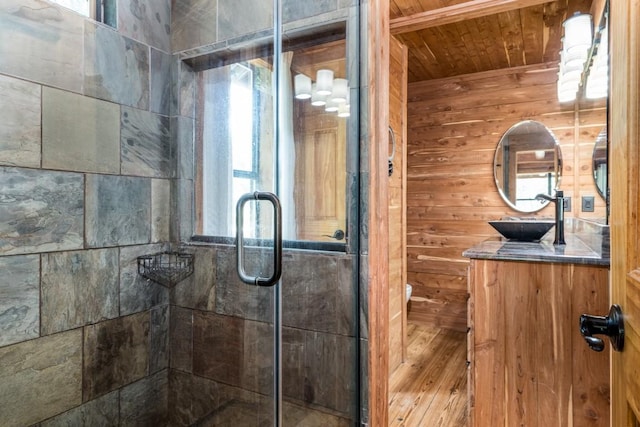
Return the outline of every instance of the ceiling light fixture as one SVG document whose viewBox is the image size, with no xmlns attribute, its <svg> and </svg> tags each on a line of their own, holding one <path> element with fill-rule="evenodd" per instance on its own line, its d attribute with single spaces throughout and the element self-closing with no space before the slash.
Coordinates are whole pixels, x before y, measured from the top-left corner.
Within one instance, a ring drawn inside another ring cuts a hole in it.
<svg viewBox="0 0 640 427">
<path fill-rule="evenodd" d="M 297 74 L 294 78 L 294 98 L 301 100 L 310 99 L 313 106 L 324 106 L 324 111 L 332 113 L 337 113 L 338 117 L 350 117 L 350 105 L 349 103 L 350 91 L 347 79 L 341 78 L 334 78 L 334 71 L 326 69 L 321 69 L 316 72 L 316 82 L 313 82 L 310 77 L 304 74 Z"/>
<path fill-rule="evenodd" d="M 564 32 L 564 36 L 562 40 L 562 50 L 560 54 L 560 63 L 557 90 L 558 98 L 560 102 L 570 102 L 576 99 L 578 90 L 580 86 L 584 65 L 587 60 L 592 42 L 592 22 L 590 14 L 577 14 L 563 22 Z"/>
</svg>

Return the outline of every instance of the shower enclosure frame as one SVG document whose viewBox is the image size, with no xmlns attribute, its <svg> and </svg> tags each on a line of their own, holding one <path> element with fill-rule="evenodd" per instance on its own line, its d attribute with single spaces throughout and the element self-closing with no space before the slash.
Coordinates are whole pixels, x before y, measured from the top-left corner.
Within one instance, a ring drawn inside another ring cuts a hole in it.
<svg viewBox="0 0 640 427">
<path fill-rule="evenodd" d="M 361 364 L 366 363 L 366 355 L 361 353 L 361 349 L 366 347 L 366 338 L 362 338 L 363 327 L 358 319 L 363 315 L 361 308 L 363 301 L 359 291 L 362 287 L 360 269 L 360 247 L 363 229 L 361 225 L 360 210 L 363 203 L 360 197 L 361 186 L 360 179 L 361 132 L 359 100 L 360 86 L 359 53 L 361 49 L 360 30 L 360 5 L 356 4 L 348 8 L 349 12 L 343 19 L 348 49 L 347 62 L 347 73 L 352 84 L 351 120 L 348 121 L 347 132 L 348 137 L 347 150 L 347 181 L 346 196 L 347 222 L 346 226 L 348 239 L 345 244 L 329 242 L 285 240 L 282 245 L 288 249 L 301 249 L 351 255 L 355 261 L 352 268 L 352 282 L 356 304 L 353 308 L 355 323 L 353 340 L 355 351 L 352 369 L 352 375 L 355 386 L 353 400 L 354 406 L 351 415 L 355 426 L 366 422 L 367 414 L 366 393 L 362 393 L 362 377 L 364 372 Z M 274 325 L 274 348 L 273 357 L 275 371 L 273 389 L 274 400 L 273 409 L 275 426 L 282 424 L 282 335 L 282 280 L 274 285 L 273 321 Z M 274 28 L 272 53 L 275 59 L 281 56 L 284 31 L 282 21 L 282 0 L 274 0 Z M 183 235 L 182 239 L 185 243 L 196 242 L 228 245 L 237 243 L 236 239 L 223 236 Z M 276 101 L 274 107 L 274 138 L 275 152 L 278 152 L 279 131 L 278 122 L 280 106 L 279 97 L 275 95 Z M 187 56 L 180 58 L 196 70 L 204 63 L 213 62 L 198 55 L 190 57 Z M 288 41 L 303 34 L 307 39 L 314 30 L 314 26 L 301 30 L 287 30 Z M 278 87 L 281 83 L 280 60 L 273 60 L 273 69 L 276 76 L 274 94 L 280 94 Z M 271 244 L 258 240 L 246 239 L 247 244 L 259 247 Z M 277 195 L 279 186 L 276 171 L 275 176 L 275 192 Z M 326 31 L 329 27 L 329 34 L 334 24 L 320 26 Z"/>
</svg>

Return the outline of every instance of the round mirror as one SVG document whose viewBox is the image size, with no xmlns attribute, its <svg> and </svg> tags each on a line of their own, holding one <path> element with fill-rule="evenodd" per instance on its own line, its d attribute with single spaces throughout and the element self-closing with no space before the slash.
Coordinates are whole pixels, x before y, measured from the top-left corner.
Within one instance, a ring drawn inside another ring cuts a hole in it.
<svg viewBox="0 0 640 427">
<path fill-rule="evenodd" d="M 597 190 L 601 197 L 606 199 L 607 177 L 607 130 L 605 127 L 599 134 L 595 142 L 593 153 L 593 161 L 592 163 L 594 180 Z"/>
<path fill-rule="evenodd" d="M 554 195 L 556 189 L 559 185 L 562 167 L 560 146 L 552 132 L 541 123 L 529 120 L 520 122 L 511 127 L 502 137 L 496 149 L 494 160 L 494 174 L 496 185 L 501 196 L 508 205 L 517 211 L 530 213 L 540 210 L 550 202 L 537 200 L 536 195 L 541 194 Z"/>
</svg>

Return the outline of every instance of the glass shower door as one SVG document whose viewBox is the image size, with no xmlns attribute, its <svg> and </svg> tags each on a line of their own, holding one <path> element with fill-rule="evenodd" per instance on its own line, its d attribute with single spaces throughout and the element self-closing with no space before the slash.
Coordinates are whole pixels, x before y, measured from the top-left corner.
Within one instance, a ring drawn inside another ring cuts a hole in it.
<svg viewBox="0 0 640 427">
<path fill-rule="evenodd" d="M 351 112 L 356 100 L 358 75 L 356 51 L 357 41 L 346 37 L 357 35 L 357 6 L 320 5 L 313 2 L 286 2 L 281 16 L 277 11 L 283 5 L 273 4 L 273 34 L 270 29 L 248 34 L 228 42 L 223 49 L 185 61 L 196 74 L 196 158 L 199 166 L 195 183 L 195 239 L 215 244 L 215 302 L 195 328 L 194 354 L 211 350 L 210 358 L 194 367 L 194 376 L 216 392 L 217 405 L 210 404 L 207 415 L 199 419 L 217 425 L 355 425 L 359 421 L 358 280 L 357 231 L 357 182 L 358 124 Z M 295 82 L 307 81 L 311 90 L 325 71 L 331 71 L 335 85 L 344 89 L 340 100 L 309 93 L 307 98 Z M 264 10 L 263 1 L 247 7 Z"/>
</svg>

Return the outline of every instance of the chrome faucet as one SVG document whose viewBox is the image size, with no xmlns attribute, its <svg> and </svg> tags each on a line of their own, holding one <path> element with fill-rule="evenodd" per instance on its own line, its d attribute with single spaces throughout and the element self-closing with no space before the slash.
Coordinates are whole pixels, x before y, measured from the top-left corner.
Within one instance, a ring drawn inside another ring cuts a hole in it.
<svg viewBox="0 0 640 427">
<path fill-rule="evenodd" d="M 555 198 L 550 196 L 546 194 L 540 194 L 536 195 L 535 199 L 542 200 L 546 200 L 555 203 L 555 234 L 554 245 L 565 245 L 564 232 L 564 196 L 562 190 L 556 190 Z"/>
</svg>

